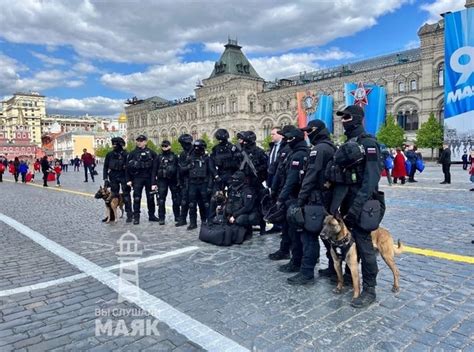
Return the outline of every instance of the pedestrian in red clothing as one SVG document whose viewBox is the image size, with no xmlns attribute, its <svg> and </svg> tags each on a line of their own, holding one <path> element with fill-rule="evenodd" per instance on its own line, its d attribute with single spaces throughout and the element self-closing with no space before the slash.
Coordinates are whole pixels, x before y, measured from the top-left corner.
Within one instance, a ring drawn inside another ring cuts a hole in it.
<svg viewBox="0 0 474 352">
<path fill-rule="evenodd" d="M 404 184 L 405 184 L 407 174 L 405 165 L 406 159 L 405 155 L 403 153 L 400 148 L 396 148 L 396 155 L 394 161 L 394 166 L 392 171 L 393 183 L 397 185 L 397 180 L 400 178 L 402 186 Z"/>
<path fill-rule="evenodd" d="M 94 177 L 93 169 L 94 161 L 93 155 L 89 153 L 88 154 L 87 149 L 83 149 L 83 153 L 81 157 L 82 162 L 84 167 L 85 177 L 85 178 L 84 182 L 88 182 L 88 171 L 90 175 L 93 182 L 95 182 Z"/>
<path fill-rule="evenodd" d="M 57 181 L 56 187 L 60 187 L 61 186 L 60 181 L 60 177 L 62 170 L 61 163 L 58 161 L 55 162 L 54 171 L 56 175 L 56 183 Z"/>
</svg>

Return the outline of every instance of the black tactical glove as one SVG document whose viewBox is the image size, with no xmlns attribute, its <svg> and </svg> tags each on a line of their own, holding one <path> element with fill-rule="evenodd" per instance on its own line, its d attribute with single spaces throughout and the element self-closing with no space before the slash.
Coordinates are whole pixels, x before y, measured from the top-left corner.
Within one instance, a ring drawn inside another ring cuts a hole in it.
<svg viewBox="0 0 474 352">
<path fill-rule="evenodd" d="M 344 222 L 347 227 L 351 229 L 354 228 L 358 221 L 359 215 L 359 213 L 357 213 L 351 208 L 344 218 Z"/>
</svg>

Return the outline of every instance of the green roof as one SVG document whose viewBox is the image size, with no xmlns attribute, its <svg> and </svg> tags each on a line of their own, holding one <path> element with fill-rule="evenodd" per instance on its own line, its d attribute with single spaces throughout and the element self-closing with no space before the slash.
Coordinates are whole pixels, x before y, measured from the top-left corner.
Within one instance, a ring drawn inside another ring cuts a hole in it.
<svg viewBox="0 0 474 352">
<path fill-rule="evenodd" d="M 225 45 L 225 50 L 218 61 L 216 62 L 213 70 L 209 78 L 220 76 L 226 74 L 230 74 L 243 76 L 261 79 L 261 78 L 252 66 L 241 50 L 242 47 L 238 45 L 236 40 L 229 39 L 228 44 Z"/>
</svg>

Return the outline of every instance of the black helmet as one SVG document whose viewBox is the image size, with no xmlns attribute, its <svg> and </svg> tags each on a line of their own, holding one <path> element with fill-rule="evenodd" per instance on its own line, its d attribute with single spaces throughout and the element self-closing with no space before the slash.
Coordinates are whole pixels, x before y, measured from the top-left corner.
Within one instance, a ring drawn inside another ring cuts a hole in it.
<svg viewBox="0 0 474 352">
<path fill-rule="evenodd" d="M 257 138 L 255 133 L 252 131 L 247 131 L 248 141 L 250 143 L 255 143 Z"/>
<path fill-rule="evenodd" d="M 240 131 L 242 132 L 238 132 L 236 136 L 237 136 L 238 139 L 243 139 L 241 140 L 247 141 L 247 131 Z"/>
<path fill-rule="evenodd" d="M 234 181 L 244 183 L 246 179 L 245 173 L 244 172 L 239 170 L 240 171 L 236 171 L 232 176 L 232 181 Z"/>
<path fill-rule="evenodd" d="M 193 146 L 194 148 L 198 148 L 205 149 L 207 148 L 207 145 L 205 141 L 201 139 L 197 139 L 199 140 L 194 141 Z"/>
<path fill-rule="evenodd" d="M 179 136 L 178 141 L 181 144 L 191 144 L 193 143 L 193 139 L 191 135 L 187 134 L 181 134 L 183 135 Z"/>
<path fill-rule="evenodd" d="M 219 140 L 220 141 L 225 141 L 229 139 L 229 134 L 227 130 L 225 129 L 218 129 L 215 133 L 214 135 L 215 139 Z"/>
<path fill-rule="evenodd" d="M 126 144 L 123 138 L 119 137 L 113 137 L 111 140 L 112 145 L 121 145 L 122 147 L 126 145 Z"/>
</svg>

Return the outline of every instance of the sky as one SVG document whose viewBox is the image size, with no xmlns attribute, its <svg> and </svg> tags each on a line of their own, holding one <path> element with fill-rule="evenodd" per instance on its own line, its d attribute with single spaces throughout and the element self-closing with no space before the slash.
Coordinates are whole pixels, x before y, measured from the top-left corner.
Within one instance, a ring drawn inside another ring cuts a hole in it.
<svg viewBox="0 0 474 352">
<path fill-rule="evenodd" d="M 464 9 L 465 0 L 294 0 L 290 2 L 281 0 L 200 1 L 192 0 L 104 0 L 98 1 L 0 0 L 0 98 L 4 99 L 16 92 L 39 92 L 47 97 L 47 114 L 92 115 L 118 118 L 126 99 L 135 96 L 142 98 L 157 96 L 171 100 L 192 95 L 197 81 L 209 77 L 229 38 L 236 39 L 260 76 L 267 80 L 271 80 L 395 52 L 419 46 L 417 31 L 423 24 L 439 21 L 441 13 Z"/>
</svg>

